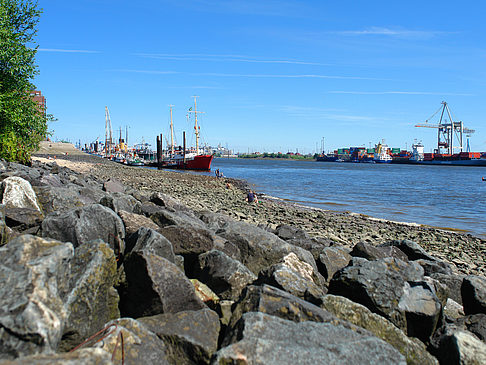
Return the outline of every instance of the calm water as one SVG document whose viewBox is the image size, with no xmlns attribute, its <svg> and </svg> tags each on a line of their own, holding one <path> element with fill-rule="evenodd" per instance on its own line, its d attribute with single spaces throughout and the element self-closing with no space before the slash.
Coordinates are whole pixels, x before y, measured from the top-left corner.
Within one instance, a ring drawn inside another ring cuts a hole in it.
<svg viewBox="0 0 486 365">
<path fill-rule="evenodd" d="M 294 202 L 329 210 L 355 212 L 375 217 L 398 221 L 419 223 L 439 227 L 447 227 L 465 230 L 486 239 L 486 184 L 481 178 L 486 175 L 486 167 L 427 166 L 342 163 L 242 159 L 213 159 L 212 170 L 219 168 L 226 177 L 244 179 L 255 186 L 256 191 Z"/>
</svg>

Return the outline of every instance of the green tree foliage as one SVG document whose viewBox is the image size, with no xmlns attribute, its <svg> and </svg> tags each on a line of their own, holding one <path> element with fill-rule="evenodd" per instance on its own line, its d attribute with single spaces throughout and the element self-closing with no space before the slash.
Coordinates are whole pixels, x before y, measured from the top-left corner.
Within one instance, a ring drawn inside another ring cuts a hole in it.
<svg viewBox="0 0 486 365">
<path fill-rule="evenodd" d="M 31 82 L 38 71 L 35 61 L 37 46 L 34 41 L 36 34 L 36 27 L 41 13 L 36 2 L 29 0 L 0 0 L 0 158 L 25 163 L 29 163 L 31 153 L 37 149 L 40 141 L 48 135 L 47 122 L 51 117 L 40 111 L 36 103 L 31 99 L 30 92 L 36 88 Z"/>
</svg>

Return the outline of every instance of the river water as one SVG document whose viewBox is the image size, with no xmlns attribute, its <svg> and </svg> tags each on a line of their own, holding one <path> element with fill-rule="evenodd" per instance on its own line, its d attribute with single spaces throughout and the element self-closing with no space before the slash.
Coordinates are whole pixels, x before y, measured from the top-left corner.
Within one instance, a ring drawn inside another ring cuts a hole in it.
<svg viewBox="0 0 486 365">
<path fill-rule="evenodd" d="M 482 182 L 482 176 L 486 176 L 486 167 L 429 166 L 409 165 L 319 162 L 311 161 L 238 159 L 217 158 L 213 160 L 212 171 L 219 168 L 226 177 L 243 179 L 254 185 L 255 191 L 300 204 L 329 210 L 354 212 L 395 221 L 419 223 L 437 227 L 463 230 L 486 239 L 486 182 Z"/>
</svg>

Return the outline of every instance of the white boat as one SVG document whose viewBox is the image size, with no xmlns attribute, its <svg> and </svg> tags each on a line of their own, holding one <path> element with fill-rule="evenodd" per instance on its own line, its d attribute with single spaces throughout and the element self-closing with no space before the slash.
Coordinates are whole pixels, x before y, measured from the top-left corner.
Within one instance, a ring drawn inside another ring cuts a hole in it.
<svg viewBox="0 0 486 365">
<path fill-rule="evenodd" d="M 390 150 L 388 146 L 382 142 L 383 143 L 377 143 L 379 144 L 375 147 L 376 152 L 373 159 L 375 163 L 391 163 L 392 161 L 392 157 L 390 153 Z"/>
</svg>

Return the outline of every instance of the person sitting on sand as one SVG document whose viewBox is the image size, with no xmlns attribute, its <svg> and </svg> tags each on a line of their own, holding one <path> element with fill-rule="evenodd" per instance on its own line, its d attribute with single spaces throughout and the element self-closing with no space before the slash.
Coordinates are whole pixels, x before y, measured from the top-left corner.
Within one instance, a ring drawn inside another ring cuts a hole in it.
<svg viewBox="0 0 486 365">
<path fill-rule="evenodd" d="M 250 190 L 247 195 L 246 201 L 250 203 L 254 203 L 252 202 L 258 203 L 258 199 L 255 193 L 251 190 Z"/>
</svg>

